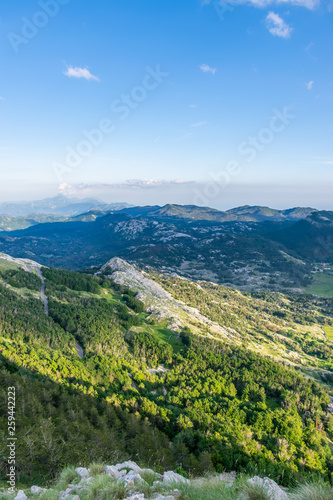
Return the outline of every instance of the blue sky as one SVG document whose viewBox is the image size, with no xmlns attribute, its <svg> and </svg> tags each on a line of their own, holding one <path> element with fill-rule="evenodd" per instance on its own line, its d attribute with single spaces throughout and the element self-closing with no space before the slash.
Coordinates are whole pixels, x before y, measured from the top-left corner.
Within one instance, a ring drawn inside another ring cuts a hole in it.
<svg viewBox="0 0 333 500">
<path fill-rule="evenodd" d="M 93 0 L 3 0 L 0 12 L 0 199 L 6 200 L 39 198 L 63 193 L 83 197 L 96 197 L 109 201 L 128 201 L 136 204 L 194 203 L 222 208 L 247 204 L 263 204 L 278 207 L 305 205 L 332 209 L 333 153 L 333 75 L 332 64 L 333 42 L 333 4 L 316 0 L 271 1 L 267 0 L 235 1 L 223 7 L 218 0 Z"/>
</svg>

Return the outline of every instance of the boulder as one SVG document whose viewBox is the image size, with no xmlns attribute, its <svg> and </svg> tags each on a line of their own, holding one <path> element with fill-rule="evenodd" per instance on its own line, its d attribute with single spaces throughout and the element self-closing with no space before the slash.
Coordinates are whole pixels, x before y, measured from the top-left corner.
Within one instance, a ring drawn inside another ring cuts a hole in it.
<svg viewBox="0 0 333 500">
<path fill-rule="evenodd" d="M 145 500 L 144 494 L 141 494 L 137 493 L 132 495 L 131 496 L 126 498 L 125 500 Z"/>
<path fill-rule="evenodd" d="M 140 471 L 138 472 L 143 473 L 152 474 L 156 475 L 154 471 L 151 469 L 140 469 Z"/>
<path fill-rule="evenodd" d="M 174 496 L 168 495 L 166 496 L 162 495 L 159 495 L 153 499 L 156 500 L 176 500 Z"/>
<path fill-rule="evenodd" d="M 47 491 L 45 488 L 42 488 L 38 486 L 32 486 L 31 489 L 31 494 L 35 495 L 39 495 Z"/>
<path fill-rule="evenodd" d="M 27 500 L 28 497 L 25 494 L 23 490 L 19 490 L 15 498 L 13 499 L 16 500 Z"/>
<path fill-rule="evenodd" d="M 93 479 L 93 477 L 83 477 L 80 482 L 79 485 L 79 486 L 83 486 L 83 487 L 89 484 Z"/>
<path fill-rule="evenodd" d="M 140 471 L 141 473 L 141 469 L 135 462 L 131 461 L 126 461 L 120 464 L 116 464 L 115 467 L 118 471 L 119 470 L 127 468 L 139 473 Z"/>
<path fill-rule="evenodd" d="M 75 472 L 82 478 L 87 477 L 89 476 L 89 472 L 87 468 L 81 467 L 77 468 L 76 467 Z"/>
<path fill-rule="evenodd" d="M 185 483 L 189 484 L 189 480 L 185 478 L 181 475 L 172 471 L 166 471 L 168 472 L 164 472 L 163 478 L 163 482 L 167 484 L 178 482 Z"/>
<path fill-rule="evenodd" d="M 272 499 L 273 500 L 288 500 L 288 497 L 286 493 L 271 479 L 267 477 L 263 478 L 261 478 L 257 476 L 256 476 L 246 481 L 250 484 L 256 485 L 257 484 L 263 487 L 271 497 Z"/>
<path fill-rule="evenodd" d="M 141 476 L 133 471 L 131 471 L 125 476 L 119 478 L 117 482 L 125 484 L 125 488 L 126 487 L 130 488 L 135 486 L 135 484 L 140 484 L 145 483 L 145 482 Z"/>
<path fill-rule="evenodd" d="M 123 476 L 127 474 L 126 470 L 119 470 L 114 466 L 107 466 L 104 468 L 104 472 L 108 475 L 116 479 L 118 479 Z"/>
</svg>

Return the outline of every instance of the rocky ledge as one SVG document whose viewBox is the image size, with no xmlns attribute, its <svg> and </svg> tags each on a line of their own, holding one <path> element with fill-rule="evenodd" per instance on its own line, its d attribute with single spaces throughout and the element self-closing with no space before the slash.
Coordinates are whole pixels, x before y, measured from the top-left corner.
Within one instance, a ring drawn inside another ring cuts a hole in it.
<svg viewBox="0 0 333 500">
<path fill-rule="evenodd" d="M 175 472 L 169 471 L 159 474 L 150 469 L 142 469 L 135 462 L 127 461 L 119 464 L 106 466 L 97 472 L 84 467 L 75 468 L 76 479 L 63 490 L 48 489 L 37 486 L 32 486 L 29 492 L 20 490 L 13 500 L 26 500 L 34 498 L 48 499 L 50 494 L 52 498 L 58 498 L 58 500 L 78 500 L 86 496 L 87 491 L 98 481 L 105 481 L 117 487 L 122 488 L 124 500 L 178 500 L 182 493 L 177 487 L 181 488 L 184 484 L 202 486 L 204 490 L 209 481 L 224 483 L 225 487 L 232 487 L 236 477 L 236 472 L 225 473 L 209 478 L 202 478 L 190 480 Z M 272 479 L 255 477 L 247 480 L 248 485 L 258 485 L 267 493 L 267 497 L 273 500 L 288 500 L 287 494 Z"/>
</svg>

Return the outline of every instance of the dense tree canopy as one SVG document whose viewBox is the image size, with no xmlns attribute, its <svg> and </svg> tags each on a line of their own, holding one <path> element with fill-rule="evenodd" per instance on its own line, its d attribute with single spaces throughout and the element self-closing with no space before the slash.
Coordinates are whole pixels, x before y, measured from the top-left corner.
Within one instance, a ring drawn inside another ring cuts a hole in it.
<svg viewBox="0 0 333 500">
<path fill-rule="evenodd" d="M 6 474 L 6 387 L 15 385 L 17 392 L 17 426 L 19 475 L 26 479 L 53 477 L 60 468 L 69 463 L 86 464 L 94 460 L 117 461 L 130 457 L 143 464 L 163 468 L 181 466 L 196 475 L 212 469 L 220 471 L 255 467 L 287 484 L 297 477 L 318 473 L 329 479 L 333 470 L 329 439 L 333 439 L 333 417 L 326 412 L 329 398 L 324 386 L 300 374 L 296 370 L 246 349 L 192 334 L 187 327 L 171 346 L 165 339 L 166 329 L 165 324 L 153 325 L 133 291 L 117 286 L 105 277 L 99 278 L 78 273 L 43 269 L 49 301 L 49 318 L 45 315 L 42 302 L 34 291 L 28 291 L 24 278 L 12 276 L 12 284 L 0 284 L 0 342 L 1 474 Z M 83 348 L 84 355 L 82 359 L 77 355 L 76 343 Z M 282 310 L 283 314 L 298 314 L 294 311 Z M 165 369 L 155 370 L 162 363 Z M 284 320 L 279 313 L 276 321 Z"/>
</svg>

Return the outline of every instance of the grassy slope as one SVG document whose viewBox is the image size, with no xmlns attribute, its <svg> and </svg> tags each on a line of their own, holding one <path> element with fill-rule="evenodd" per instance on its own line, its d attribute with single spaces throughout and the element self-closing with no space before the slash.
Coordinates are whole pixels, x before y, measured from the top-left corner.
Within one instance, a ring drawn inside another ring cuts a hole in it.
<svg viewBox="0 0 333 500">
<path fill-rule="evenodd" d="M 333 327 L 331 326 L 325 326 L 324 329 L 326 334 L 329 339 L 333 341 Z"/>
<path fill-rule="evenodd" d="M 313 282 L 310 286 L 306 288 L 305 292 L 309 294 L 313 294 L 333 298 L 333 275 L 329 275 L 324 273 L 318 272 L 313 275 Z"/>
<path fill-rule="evenodd" d="M 196 283 L 179 278 L 173 278 L 155 273 L 151 275 L 160 283 L 176 298 L 194 307 L 198 308 L 200 312 L 219 324 L 234 332 L 236 341 L 245 342 L 248 347 L 260 352 L 302 367 L 333 369 L 332 359 L 333 351 L 333 338 L 328 343 L 323 328 L 324 324 L 329 329 L 333 319 L 333 303 L 324 299 L 319 299 L 298 295 L 286 295 L 279 293 L 246 293 L 207 282 Z"/>
</svg>

